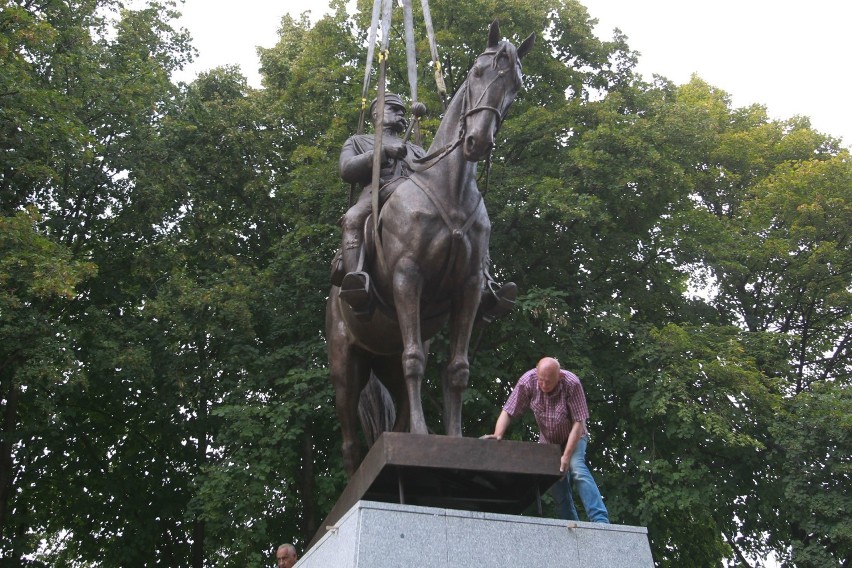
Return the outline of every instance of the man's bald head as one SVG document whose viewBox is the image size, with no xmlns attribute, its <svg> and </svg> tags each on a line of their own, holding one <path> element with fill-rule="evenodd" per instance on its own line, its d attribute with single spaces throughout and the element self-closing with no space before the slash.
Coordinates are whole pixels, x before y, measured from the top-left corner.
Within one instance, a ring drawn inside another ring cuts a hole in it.
<svg viewBox="0 0 852 568">
<path fill-rule="evenodd" d="M 545 393 L 551 393 L 556 387 L 560 378 L 560 367 L 559 363 L 555 358 L 549 357 L 543 357 L 538 363 L 536 367 L 537 384 L 540 390 Z"/>
</svg>

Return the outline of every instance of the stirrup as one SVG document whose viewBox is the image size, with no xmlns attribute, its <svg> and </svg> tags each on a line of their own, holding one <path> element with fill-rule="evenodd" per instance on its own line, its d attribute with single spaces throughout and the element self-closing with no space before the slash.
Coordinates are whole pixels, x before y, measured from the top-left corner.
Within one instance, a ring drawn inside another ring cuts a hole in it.
<svg viewBox="0 0 852 568">
<path fill-rule="evenodd" d="M 518 293 L 517 285 L 513 282 L 509 282 L 502 285 L 499 289 L 495 290 L 496 282 L 489 282 L 485 288 L 476 319 L 487 323 L 491 323 L 496 319 L 510 312 L 515 305 Z"/>
<path fill-rule="evenodd" d="M 369 317 L 372 311 L 372 305 L 371 284 L 369 275 L 366 272 L 359 271 L 346 274 L 343 278 L 340 287 L 339 297 L 348 304 L 359 318 L 363 319 L 364 316 Z"/>
</svg>

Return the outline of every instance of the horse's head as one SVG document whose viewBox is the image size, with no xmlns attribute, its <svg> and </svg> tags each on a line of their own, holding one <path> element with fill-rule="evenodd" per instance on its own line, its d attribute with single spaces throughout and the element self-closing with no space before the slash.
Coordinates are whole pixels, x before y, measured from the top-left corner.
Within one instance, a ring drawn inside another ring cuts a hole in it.
<svg viewBox="0 0 852 568">
<path fill-rule="evenodd" d="M 499 25 L 496 19 L 490 26 L 487 49 L 479 56 L 470 71 L 464 88 L 464 111 L 461 118 L 463 138 L 462 143 L 463 154 L 466 160 L 474 162 L 486 157 L 494 145 L 494 138 L 522 83 L 521 60 L 532 47 L 535 39 L 534 32 L 517 48 L 508 41 L 501 41 Z"/>
</svg>

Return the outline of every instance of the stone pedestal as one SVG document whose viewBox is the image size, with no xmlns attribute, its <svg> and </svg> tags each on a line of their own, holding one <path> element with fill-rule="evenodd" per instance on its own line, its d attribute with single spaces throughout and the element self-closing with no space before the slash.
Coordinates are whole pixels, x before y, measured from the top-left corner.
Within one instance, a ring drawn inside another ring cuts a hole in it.
<svg viewBox="0 0 852 568">
<path fill-rule="evenodd" d="M 513 566 L 532 568 L 603 568 L 624 567 L 637 568 L 654 567 L 645 528 L 620 525 L 608 525 L 503 514 L 365 501 L 359 501 L 340 518 L 296 564 L 296 568 L 393 568 L 424 567 L 437 568 Z"/>
<path fill-rule="evenodd" d="M 559 479 L 560 448 L 556 445 L 386 432 L 376 441 L 314 537 L 298 564 L 297 568 L 440 568 L 505 566 L 579 568 L 651 568 L 653 564 L 646 528 L 618 525 L 608 525 L 541 518 L 541 495 Z"/>
</svg>

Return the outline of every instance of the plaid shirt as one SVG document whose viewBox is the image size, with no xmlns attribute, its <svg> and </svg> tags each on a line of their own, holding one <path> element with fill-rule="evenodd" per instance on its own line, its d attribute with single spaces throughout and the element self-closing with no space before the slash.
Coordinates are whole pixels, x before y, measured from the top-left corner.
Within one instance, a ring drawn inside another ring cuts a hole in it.
<svg viewBox="0 0 852 568">
<path fill-rule="evenodd" d="M 551 393 L 543 393 L 538 387 L 536 369 L 532 369 L 521 376 L 503 408 L 512 418 L 516 418 L 531 408 L 533 412 L 540 431 L 539 442 L 565 445 L 574 422 L 585 422 L 589 416 L 585 395 L 579 377 L 568 371 L 560 369 L 560 381 Z"/>
</svg>

